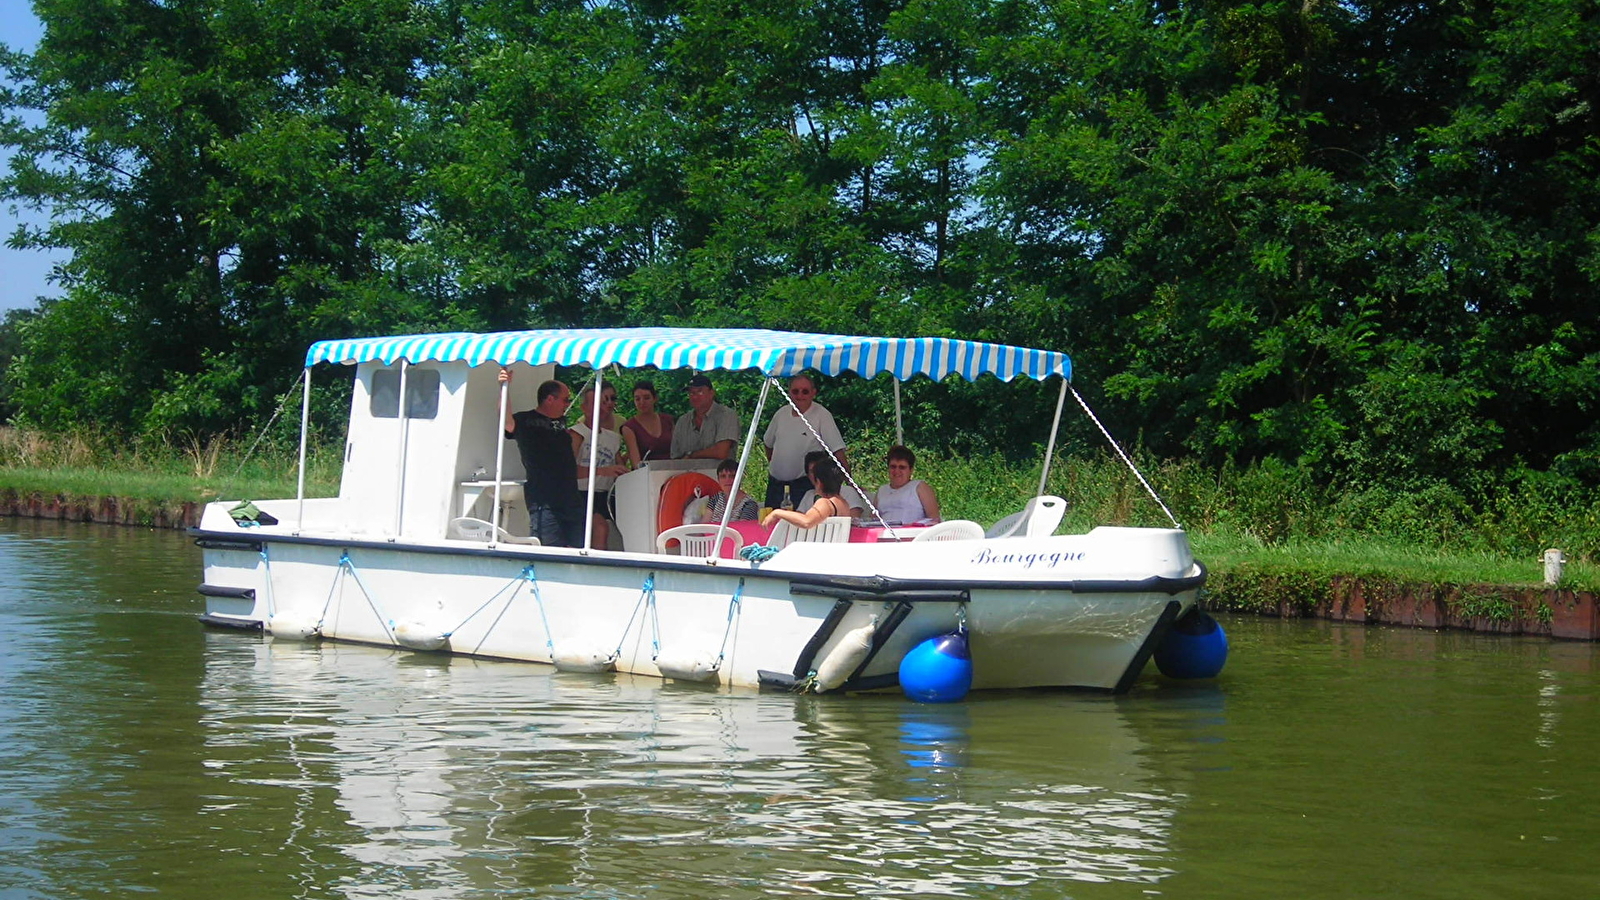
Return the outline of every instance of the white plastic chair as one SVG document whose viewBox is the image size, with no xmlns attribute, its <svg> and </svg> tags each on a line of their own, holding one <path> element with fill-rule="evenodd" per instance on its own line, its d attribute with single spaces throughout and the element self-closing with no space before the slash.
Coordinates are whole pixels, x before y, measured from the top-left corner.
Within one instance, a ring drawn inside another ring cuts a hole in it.
<svg viewBox="0 0 1600 900">
<path fill-rule="evenodd" d="M 970 540 L 984 539 L 985 531 L 979 523 L 968 520 L 947 520 L 918 531 L 912 539 L 912 542 Z"/>
<path fill-rule="evenodd" d="M 801 528 L 786 520 L 780 520 L 773 529 L 766 546 L 782 549 L 792 543 L 817 542 L 824 543 L 848 543 L 852 519 L 848 516 L 835 516 L 826 519 L 814 528 L 809 529 Z"/>
<path fill-rule="evenodd" d="M 709 558 L 717 555 L 713 547 L 718 529 L 718 524 L 689 524 L 673 527 L 659 533 L 656 539 L 657 553 L 668 554 L 667 543 L 676 539 L 679 543 L 679 555 L 686 557 Z M 743 546 L 743 539 L 737 531 L 730 528 L 723 533 L 723 542 L 732 542 L 732 551 L 735 556 Z"/>
<path fill-rule="evenodd" d="M 514 535 L 502 527 L 498 528 L 490 522 L 471 517 L 459 517 L 448 522 L 446 537 L 450 539 L 471 541 L 487 543 L 492 541 L 496 542 L 532 545 L 540 545 L 540 541 L 535 537 Z"/>
<path fill-rule="evenodd" d="M 1066 510 L 1066 500 L 1050 495 L 1041 495 L 1028 500 L 1022 510 L 1001 519 L 986 531 L 985 538 L 1035 537 L 1049 536 L 1054 533 Z"/>
</svg>

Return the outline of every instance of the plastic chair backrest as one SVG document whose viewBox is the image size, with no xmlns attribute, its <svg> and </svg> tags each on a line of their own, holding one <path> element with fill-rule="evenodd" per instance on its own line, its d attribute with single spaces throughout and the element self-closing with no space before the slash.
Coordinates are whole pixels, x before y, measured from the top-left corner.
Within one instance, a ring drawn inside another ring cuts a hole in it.
<svg viewBox="0 0 1600 900">
<path fill-rule="evenodd" d="M 973 540 L 985 538 L 984 528 L 978 523 L 968 520 L 947 520 L 921 530 L 912 538 L 912 542 L 935 541 Z"/>
<path fill-rule="evenodd" d="M 830 543 L 848 543 L 852 519 L 848 516 L 828 517 L 814 528 L 809 529 L 801 528 L 785 520 L 777 523 L 767 542 L 768 547 L 781 548 L 793 543 L 813 542 Z"/>
<path fill-rule="evenodd" d="M 668 550 L 667 544 L 674 540 L 679 541 L 679 555 L 687 557 L 709 558 L 716 555 L 713 546 L 718 528 L 717 524 L 688 524 L 668 529 L 657 535 L 656 541 L 657 553 L 667 554 Z M 730 528 L 723 534 L 723 541 L 732 543 L 732 552 L 736 555 L 743 546 L 743 539 L 739 533 Z"/>
<path fill-rule="evenodd" d="M 1001 518 L 985 532 L 985 537 L 990 539 L 1009 537 L 1018 529 L 1023 520 L 1024 512 L 1019 511 Z"/>
<path fill-rule="evenodd" d="M 529 536 L 513 535 L 503 528 L 498 528 L 489 522 L 472 517 L 459 517 L 448 522 L 446 537 L 452 539 L 474 541 L 487 543 L 493 541 L 497 542 L 536 545 L 540 544 L 539 539 Z"/>
<path fill-rule="evenodd" d="M 1066 500 L 1052 495 L 1041 495 L 1028 500 L 1023 509 L 1000 520 L 985 533 L 987 538 L 1030 537 L 1048 536 L 1054 533 L 1066 511 Z"/>
</svg>

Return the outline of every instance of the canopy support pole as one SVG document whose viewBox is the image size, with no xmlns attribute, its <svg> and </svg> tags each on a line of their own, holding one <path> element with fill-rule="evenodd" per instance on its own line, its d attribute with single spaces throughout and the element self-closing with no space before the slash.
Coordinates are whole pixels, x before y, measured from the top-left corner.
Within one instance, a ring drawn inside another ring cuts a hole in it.
<svg viewBox="0 0 1600 900">
<path fill-rule="evenodd" d="M 597 479 L 596 470 L 598 450 L 602 425 L 599 417 L 603 390 L 603 365 L 594 371 L 590 425 L 588 471 L 586 499 L 586 510 L 583 553 L 587 553 L 592 547 L 596 485 Z"/>
<path fill-rule="evenodd" d="M 769 376 L 763 379 L 755 410 L 751 417 L 746 439 L 740 455 L 731 495 L 725 504 L 718 530 L 712 543 L 711 554 L 707 561 L 714 563 L 720 552 L 730 519 L 738 505 L 735 500 L 742 485 L 749 457 L 756 440 L 756 434 L 770 389 L 775 379 Z"/>
<path fill-rule="evenodd" d="M 304 527 L 304 513 L 308 425 L 311 395 L 311 368 L 304 368 L 301 418 L 299 440 L 297 486 L 297 505 L 296 524 L 294 534 L 299 535 Z"/>
<path fill-rule="evenodd" d="M 491 544 L 497 540 L 501 525 L 501 483 L 503 479 L 503 467 L 505 444 L 505 422 L 508 406 L 508 382 L 499 382 L 499 413 L 496 423 L 496 453 L 494 477 L 493 500 L 494 508 L 491 521 L 494 527 L 491 537 Z"/>
<path fill-rule="evenodd" d="M 1061 388 L 1059 393 L 1049 438 L 1045 450 L 1043 465 L 1039 486 L 1036 496 L 1044 496 L 1052 462 L 1053 452 L 1056 442 L 1065 401 L 1068 391 L 1068 381 L 1063 377 Z"/>
<path fill-rule="evenodd" d="M 409 431 L 409 422 L 407 405 L 408 377 L 409 362 L 402 358 L 400 362 L 399 395 L 396 402 L 400 428 L 400 438 L 397 452 L 398 462 L 394 533 L 390 540 L 393 541 L 401 535 L 403 522 L 403 511 L 405 499 L 406 467 Z"/>
<path fill-rule="evenodd" d="M 899 379 L 891 376 L 892 380 L 896 433 L 896 445 L 904 446 L 902 411 L 902 405 Z"/>
</svg>

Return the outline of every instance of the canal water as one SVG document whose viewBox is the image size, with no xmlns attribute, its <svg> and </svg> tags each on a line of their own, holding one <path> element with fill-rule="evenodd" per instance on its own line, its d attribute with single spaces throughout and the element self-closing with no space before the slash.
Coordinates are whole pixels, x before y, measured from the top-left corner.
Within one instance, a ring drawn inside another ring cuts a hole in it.
<svg viewBox="0 0 1600 900">
<path fill-rule="evenodd" d="M 1124 698 L 1041 691 L 978 696 L 958 705 L 924 706 L 895 697 L 801 697 L 673 686 L 642 678 L 558 674 L 542 666 L 462 660 L 344 645 L 306 645 L 200 628 L 199 552 L 178 533 L 0 518 L 0 897 L 395 898 L 571 897 L 576 898 L 942 897 L 1053 898 L 1577 898 L 1597 895 L 1600 828 L 1600 659 L 1594 646 L 1531 639 L 1229 617 L 1232 660 L 1216 684 L 1179 685 L 1150 673 Z"/>
</svg>

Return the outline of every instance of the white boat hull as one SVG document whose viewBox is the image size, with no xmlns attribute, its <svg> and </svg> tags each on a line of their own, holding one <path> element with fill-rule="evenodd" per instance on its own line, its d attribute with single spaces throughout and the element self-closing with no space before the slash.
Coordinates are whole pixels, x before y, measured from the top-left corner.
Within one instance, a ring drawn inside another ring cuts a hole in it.
<svg viewBox="0 0 1600 900">
<path fill-rule="evenodd" d="M 235 526 L 218 503 L 193 533 L 204 548 L 208 622 L 263 627 L 277 638 L 314 637 L 584 668 L 703 680 L 725 686 L 787 685 L 814 671 L 844 634 L 878 616 L 880 637 L 890 632 L 845 690 L 891 687 L 901 658 L 920 641 L 967 625 L 976 690 L 1049 686 L 1126 690 L 1172 619 L 1193 604 L 1204 575 L 1179 530 L 1100 528 L 1086 534 L 1024 539 L 888 544 L 794 544 L 763 564 L 622 552 L 599 552 L 450 540 L 420 541 L 326 532 L 294 534 L 287 525 L 246 529 Z"/>
</svg>

